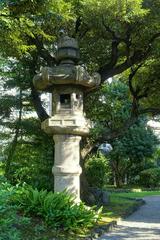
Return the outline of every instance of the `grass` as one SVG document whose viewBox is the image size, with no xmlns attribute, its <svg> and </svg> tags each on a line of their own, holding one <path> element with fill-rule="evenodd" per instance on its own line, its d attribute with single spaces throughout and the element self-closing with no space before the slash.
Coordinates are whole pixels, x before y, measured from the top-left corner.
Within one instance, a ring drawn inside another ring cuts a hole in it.
<svg viewBox="0 0 160 240">
<path fill-rule="evenodd" d="M 112 196 L 116 197 L 127 198 L 142 198 L 147 196 L 160 195 L 160 191 L 141 191 L 139 192 L 131 192 L 125 193 L 127 192 L 122 193 L 124 192 L 118 193 L 112 193 Z"/>
<path fill-rule="evenodd" d="M 135 200 L 137 198 L 142 198 L 148 196 L 160 195 L 160 191 L 139 191 L 135 189 L 134 192 L 132 189 L 131 192 L 112 192 L 110 196 L 110 202 L 108 206 L 104 207 L 103 212 L 103 217 L 101 222 L 99 223 L 101 224 L 105 224 L 110 222 L 119 218 L 122 218 L 132 212 L 132 209 L 137 207 L 140 203 Z"/>
<path fill-rule="evenodd" d="M 124 217 L 129 212 L 131 208 L 136 207 L 138 205 L 137 201 L 129 199 L 124 198 L 115 194 L 111 194 L 110 198 L 110 202 L 109 205 L 104 207 L 103 212 L 103 216 L 102 220 L 108 222 L 112 222 L 110 221 L 117 220 L 119 218 Z"/>
</svg>

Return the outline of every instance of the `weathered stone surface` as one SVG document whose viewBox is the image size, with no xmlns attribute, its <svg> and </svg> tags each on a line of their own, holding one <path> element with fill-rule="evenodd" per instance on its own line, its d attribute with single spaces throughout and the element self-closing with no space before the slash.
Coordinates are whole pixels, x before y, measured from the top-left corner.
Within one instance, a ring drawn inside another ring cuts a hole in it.
<svg viewBox="0 0 160 240">
<path fill-rule="evenodd" d="M 41 73 L 35 76 L 33 80 L 35 86 L 38 90 L 42 90 L 51 91 L 52 87 L 54 87 L 54 85 L 74 84 L 83 86 L 87 88 L 92 88 L 98 86 L 100 83 L 100 76 L 98 73 L 94 73 L 91 77 L 88 73 L 84 67 L 79 65 L 75 66 L 73 65 L 64 64 L 50 68 L 49 67 L 45 67 L 41 69 Z"/>
<path fill-rule="evenodd" d="M 53 134 L 51 135 L 58 134 L 70 134 L 74 135 L 85 136 L 89 134 L 90 124 L 90 122 L 86 120 L 83 116 L 79 117 L 80 116 L 68 116 L 64 115 L 63 118 L 58 115 L 56 115 L 42 122 L 41 126 L 44 131 L 48 134 Z"/>
<path fill-rule="evenodd" d="M 78 42 L 77 43 L 76 39 L 68 37 L 69 36 L 65 36 L 61 39 L 60 40 L 58 44 L 58 48 L 57 52 L 56 57 L 58 61 L 65 61 L 66 59 L 75 62 L 73 63 L 77 63 L 79 61 L 80 57 Z"/>
<path fill-rule="evenodd" d="M 78 136 L 68 135 L 54 135 L 55 149 L 55 159 L 54 166 L 52 170 L 55 178 L 54 179 L 54 185 L 55 183 L 54 190 L 57 191 L 62 191 L 66 189 L 69 193 L 74 194 L 76 197 L 76 201 L 79 201 L 80 197 L 80 182 L 79 177 L 81 173 L 81 168 L 79 164 L 79 157 L 80 159 L 79 153 L 80 149 L 79 148 L 79 143 L 82 137 Z"/>
<path fill-rule="evenodd" d="M 41 69 L 41 73 L 35 76 L 33 80 L 34 85 L 37 90 L 52 92 L 52 116 L 44 121 L 41 126 L 46 133 L 54 135 L 55 149 L 55 160 L 53 170 L 55 187 L 54 185 L 54 191 L 59 192 L 65 190 L 65 189 L 76 196 L 76 202 L 80 201 L 80 182 L 79 177 L 81 173 L 81 167 L 79 166 L 80 150 L 79 143 L 81 139 L 81 136 L 89 135 L 90 123 L 85 117 L 83 110 L 83 92 L 96 87 L 100 82 L 100 74 L 94 73 L 91 77 L 84 66 L 78 65 L 79 57 L 79 50 L 77 41 L 74 38 L 64 37 L 58 45 L 56 57 L 59 65 L 51 68 L 47 67 Z"/>
</svg>

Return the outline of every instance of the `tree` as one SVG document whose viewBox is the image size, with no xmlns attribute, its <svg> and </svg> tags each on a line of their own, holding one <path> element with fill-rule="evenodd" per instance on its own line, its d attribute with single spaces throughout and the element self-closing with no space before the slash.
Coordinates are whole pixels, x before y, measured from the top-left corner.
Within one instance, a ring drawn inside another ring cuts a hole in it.
<svg viewBox="0 0 160 240">
<path fill-rule="evenodd" d="M 86 101 L 87 117 L 91 119 L 94 123 L 94 127 L 92 130 L 92 142 L 101 143 L 105 137 L 112 145 L 113 149 L 107 157 L 109 157 L 113 175 L 118 186 L 122 185 L 126 174 L 128 175 L 128 181 L 131 181 L 140 171 L 146 167 L 147 161 L 149 161 L 153 154 L 157 145 L 158 141 L 156 137 L 153 133 L 151 129 L 147 125 L 147 119 L 143 117 L 137 119 L 136 117 L 133 123 L 131 118 L 131 120 L 127 122 L 131 113 L 132 107 L 132 100 L 129 94 L 129 87 L 127 87 L 125 83 L 118 80 L 112 80 L 112 82 L 104 85 L 95 93 L 87 97 Z M 129 129 L 126 125 L 130 126 Z M 107 133 L 107 136 L 103 135 Z M 90 107 L 92 104 L 92 108 Z"/>
<path fill-rule="evenodd" d="M 111 165 L 116 186 L 121 187 L 124 183 L 126 176 L 128 182 L 134 182 L 134 178 L 143 170 L 147 168 L 148 163 L 150 160 L 152 156 L 153 158 L 158 142 L 158 140 L 151 129 L 147 126 L 143 119 L 141 119 L 129 129 L 123 137 L 115 139 L 112 143 L 113 150 L 109 155 Z"/>
<path fill-rule="evenodd" d="M 0 102 L 1 110 L 0 117 L 1 115 L 0 124 L 4 131 L 0 134 L 0 139 L 1 147 L 5 156 L 5 176 L 13 183 L 25 182 L 33 185 L 39 188 L 47 188 L 51 191 L 51 185 L 53 189 L 53 177 L 51 173 L 51 168 L 53 164 L 53 140 L 44 133 L 40 128 L 40 123 L 35 117 L 33 104 L 30 100 L 30 91 L 28 91 L 27 70 L 22 64 L 12 59 L 8 60 L 1 59 L 1 77 L 3 80 L 1 84 L 1 93 Z M 4 163 L 0 166 L 4 169 Z"/>
</svg>

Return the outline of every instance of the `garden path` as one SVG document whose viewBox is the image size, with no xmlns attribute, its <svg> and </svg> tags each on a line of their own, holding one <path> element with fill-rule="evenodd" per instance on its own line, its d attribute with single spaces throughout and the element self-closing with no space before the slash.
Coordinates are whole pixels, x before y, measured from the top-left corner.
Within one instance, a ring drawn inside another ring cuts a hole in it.
<svg viewBox="0 0 160 240">
<path fill-rule="evenodd" d="M 121 221 L 119 221 L 116 227 L 112 232 L 104 234 L 103 236 L 98 239 L 101 240 L 160 240 L 160 196 L 154 196 L 150 197 L 144 197 L 143 199 L 145 200 L 146 204 L 144 205 L 138 210 L 127 218 Z"/>
</svg>

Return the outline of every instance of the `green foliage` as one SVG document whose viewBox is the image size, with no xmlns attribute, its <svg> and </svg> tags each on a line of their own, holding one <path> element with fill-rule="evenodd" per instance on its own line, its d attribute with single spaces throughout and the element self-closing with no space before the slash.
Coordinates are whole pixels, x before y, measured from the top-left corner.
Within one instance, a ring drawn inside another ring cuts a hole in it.
<svg viewBox="0 0 160 240">
<path fill-rule="evenodd" d="M 112 131 L 116 131 L 118 129 L 123 128 L 123 127 L 130 115 L 131 107 L 131 100 L 129 96 L 129 90 L 127 86 L 123 83 L 117 80 L 113 80 L 110 84 L 105 84 L 101 86 L 98 91 L 90 95 L 86 98 L 85 106 L 86 114 L 87 112 L 87 117 L 93 121 L 94 123 L 94 127 L 92 130 L 92 137 L 95 139 L 101 138 L 104 134 L 109 135 Z"/>
<path fill-rule="evenodd" d="M 81 202 L 77 204 L 74 203 L 74 198 L 66 193 L 67 192 L 57 193 L 48 192 L 44 190 L 39 191 L 30 187 L 28 188 L 22 188 L 18 190 L 16 194 L 13 198 L 14 202 L 19 205 L 21 209 L 22 209 L 27 213 L 31 215 L 38 216 L 42 217 L 48 225 L 54 228 L 58 228 L 63 229 L 67 231 L 71 230 L 73 231 L 84 230 L 91 227 L 96 223 L 100 216 L 100 212 L 96 212 L 93 208 L 88 208 Z"/>
<path fill-rule="evenodd" d="M 46 188 L 50 190 L 53 189 L 53 176 L 51 172 L 51 168 L 53 164 L 53 149 L 54 147 L 53 140 L 49 137 L 41 130 L 40 121 L 35 116 L 33 105 L 30 94 L 32 93 L 29 89 L 32 79 L 27 66 L 12 59 L 8 60 L 0 57 L 1 63 L 0 70 L 4 81 L 1 83 L 2 87 L 0 94 L 0 124 L 4 129 L 3 133 L 0 134 L 0 141 L 1 149 L 3 149 L 2 154 L 6 157 L 1 166 L 8 176 L 8 178 L 12 183 L 16 184 L 20 182 L 25 182 L 39 188 Z M 8 172 L 6 170 L 8 162 Z"/>
<path fill-rule="evenodd" d="M 149 187 L 159 187 L 160 185 L 160 168 L 151 168 L 149 169 L 144 170 L 140 173 L 140 177 L 139 182 L 140 182 L 142 186 Z"/>
<path fill-rule="evenodd" d="M 141 119 L 129 129 L 123 137 L 115 141 L 113 141 L 114 152 L 110 152 L 113 157 L 115 155 L 113 154 L 125 156 L 134 159 L 135 162 L 139 162 L 145 158 L 150 157 L 152 156 L 155 150 L 156 144 L 158 144 L 158 140 L 151 128 L 147 127 L 146 123 L 147 122 L 142 119 Z"/>
<path fill-rule="evenodd" d="M 18 143 L 16 150 L 12 159 L 12 161 L 9 179 L 14 184 L 26 182 L 26 183 L 38 188 L 39 189 L 45 189 L 52 190 L 54 185 L 53 176 L 51 169 L 53 165 L 53 150 L 52 141 L 47 141 L 50 139 L 47 139 L 43 144 L 43 141 L 39 139 L 38 138 L 35 142 L 33 139 L 33 143 L 29 144 Z M 42 133 L 42 137 L 43 139 L 43 135 Z"/>
<path fill-rule="evenodd" d="M 79 234 L 84 236 L 89 228 L 94 225 L 99 218 L 100 214 L 91 208 L 86 207 L 83 203 L 78 204 L 74 204 L 73 198 L 69 196 L 64 193 L 54 195 L 53 193 L 45 191 L 38 192 L 37 190 L 25 185 L 21 187 L 17 185 L 18 186 L 13 186 L 2 176 L 0 176 L 0 239 L 5 240 L 20 240 L 22 239 L 27 240 L 58 239 L 76 239 Z M 47 225 L 44 220 L 44 219 L 46 219 Z M 54 209 L 51 207 L 58 207 Z M 44 218 L 42 215 L 43 212 Z M 42 210 L 42 206 L 44 207 Z M 57 223 L 53 221 L 57 221 Z"/>
<path fill-rule="evenodd" d="M 143 118 L 135 124 L 125 133 L 123 137 L 115 139 L 112 143 L 113 150 L 109 155 L 110 161 L 117 183 L 118 186 L 122 185 L 126 174 L 128 182 L 134 182 L 134 180 L 135 176 L 139 174 L 139 172 L 146 168 L 151 164 L 152 164 L 152 160 L 151 159 L 154 155 L 155 150 L 156 152 L 156 147 L 158 143 L 158 140 L 151 129 L 146 126 L 146 122 Z"/>
<path fill-rule="evenodd" d="M 152 168 L 153 166 L 156 167 L 160 167 L 160 149 L 158 145 L 158 148 L 156 150 L 152 159 L 153 163 L 153 164 Z"/>
<path fill-rule="evenodd" d="M 39 189 L 45 189 L 52 190 L 54 187 L 53 175 L 51 169 L 53 165 L 53 141 L 46 135 L 41 131 L 39 124 L 34 120 L 29 119 L 21 124 L 21 133 L 23 132 L 23 138 L 19 139 L 15 150 L 12 154 L 12 159 L 8 176 L 7 176 L 11 183 L 14 184 L 26 182 L 26 183 L 36 187 Z M 11 144 L 5 148 L 4 154 L 7 160 L 7 156 L 10 151 L 12 144 Z M 0 165 L 1 172 L 4 172 L 6 163 L 4 160 Z"/>
<path fill-rule="evenodd" d="M 13 205 L 14 204 L 10 204 L 10 200 L 13 195 L 14 197 L 15 191 L 16 193 L 15 188 L 10 184 L 7 181 L 3 176 L 0 176 L 0 239 L 7 240 L 7 239 L 14 240 L 22 240 L 20 231 L 16 229 L 16 225 L 17 227 L 20 223 L 25 225 L 26 227 L 30 220 L 28 219 L 30 218 L 23 217 L 19 218 L 18 216 L 17 218 L 17 213 L 18 207 Z"/>
<path fill-rule="evenodd" d="M 93 141 L 105 138 L 111 136 L 109 140 L 113 148 L 113 149 L 108 156 L 111 168 L 112 168 L 112 178 L 116 180 L 117 185 L 121 186 L 124 182 L 124 180 L 126 177 L 128 182 L 133 181 L 136 175 L 141 171 L 147 167 L 153 165 L 153 161 L 151 160 L 158 144 L 158 140 L 151 129 L 147 125 L 147 119 L 143 118 L 142 117 L 138 119 L 133 121 L 133 123 L 131 119 L 131 128 L 127 127 L 130 123 L 126 121 L 130 118 L 132 105 L 128 87 L 124 83 L 119 80 L 113 80 L 111 83 L 105 84 L 97 91 L 87 97 L 85 107 L 86 107 L 87 117 L 91 119 L 94 122 L 92 132 L 92 137 Z M 94 178 L 98 178 L 95 173 L 96 169 L 93 175 Z M 102 185 L 101 181 L 97 184 Z M 111 138 L 113 133 L 113 139 Z"/>
<path fill-rule="evenodd" d="M 1 34 L 3 31 L 3 37 L 1 37 L 0 42 L 5 41 L 6 46 L 5 49 L 0 49 L 5 55 L 8 47 L 8 56 L 16 57 L 18 60 L 22 57 L 30 56 L 36 53 L 37 49 L 35 45 L 35 38 L 42 40 L 48 44 L 48 43 L 52 44 L 59 35 L 60 30 L 64 29 L 64 31 L 68 29 L 68 25 L 72 28 L 73 21 L 75 16 L 74 12 L 72 10 L 72 6 L 70 1 L 58 0 L 60 1 L 54 0 L 55 1 L 43 0 L 38 1 L 36 0 L 24 0 L 18 1 L 8 1 L 8 4 L 2 5 L 0 21 L 1 29 Z"/>
<path fill-rule="evenodd" d="M 90 156 L 88 160 L 87 160 L 85 165 L 86 175 L 89 183 L 91 187 L 94 187 L 103 188 L 104 184 L 106 184 L 108 179 L 109 179 L 110 175 L 110 168 L 108 160 L 103 154 L 98 154 L 96 155 Z"/>
</svg>

